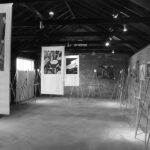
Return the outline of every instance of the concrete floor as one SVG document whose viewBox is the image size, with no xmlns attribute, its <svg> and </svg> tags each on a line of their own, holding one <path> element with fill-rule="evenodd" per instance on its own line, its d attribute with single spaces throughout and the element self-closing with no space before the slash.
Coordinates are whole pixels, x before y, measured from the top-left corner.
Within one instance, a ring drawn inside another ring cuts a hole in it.
<svg viewBox="0 0 150 150">
<path fill-rule="evenodd" d="M 119 104 L 113 101 L 94 99 L 79 99 L 57 98 L 49 98 L 44 98 L 38 99 L 36 103 L 24 104 L 17 106 L 13 107 L 11 116 L 5 117 L 1 117 L 0 124 L 0 150 L 144 150 L 144 143 L 141 141 L 143 137 L 139 140 L 134 138 L 134 126 L 131 122 L 131 115 L 125 110 L 119 110 Z"/>
</svg>

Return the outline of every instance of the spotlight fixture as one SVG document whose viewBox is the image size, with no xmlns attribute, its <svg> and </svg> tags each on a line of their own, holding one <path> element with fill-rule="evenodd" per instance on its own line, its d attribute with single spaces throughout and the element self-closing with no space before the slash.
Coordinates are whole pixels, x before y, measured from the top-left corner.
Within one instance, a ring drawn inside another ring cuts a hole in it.
<svg viewBox="0 0 150 150">
<path fill-rule="evenodd" d="M 111 32 L 113 32 L 115 30 L 111 27 L 110 26 L 108 30 Z"/>
<path fill-rule="evenodd" d="M 94 69 L 94 73 L 98 72 L 96 71 L 98 70 Z"/>
<path fill-rule="evenodd" d="M 53 11 L 49 11 L 50 18 L 51 17 L 55 16 L 54 15 L 54 12 Z"/>
<path fill-rule="evenodd" d="M 110 35 L 109 40 L 112 41 L 112 37 Z"/>
<path fill-rule="evenodd" d="M 118 17 L 118 13 L 114 14 L 112 14 L 112 17 L 115 19 L 119 18 Z"/>
<path fill-rule="evenodd" d="M 116 51 L 112 50 L 112 54 L 116 53 L 114 52 Z"/>
<path fill-rule="evenodd" d="M 39 27 L 40 29 L 44 29 L 44 26 L 42 21 L 40 21 L 40 26 Z"/>
<path fill-rule="evenodd" d="M 105 43 L 106 48 L 107 47 L 110 46 L 110 42 L 108 41 L 106 42 Z"/>
<path fill-rule="evenodd" d="M 128 30 L 127 31 L 127 27 L 124 23 L 123 28 L 123 32 L 127 32 Z"/>
</svg>

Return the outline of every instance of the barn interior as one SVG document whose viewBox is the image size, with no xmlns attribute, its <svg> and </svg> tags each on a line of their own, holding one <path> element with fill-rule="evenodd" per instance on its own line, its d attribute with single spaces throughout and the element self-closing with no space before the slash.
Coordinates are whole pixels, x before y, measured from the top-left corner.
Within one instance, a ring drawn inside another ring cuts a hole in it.
<svg viewBox="0 0 150 150">
<path fill-rule="evenodd" d="M 150 2 L 147 0 L 88 0 L 29 0 L 0 0 L 0 104 L 0 150 L 105 150 L 146 150 L 150 149 L 149 140 L 150 136 L 149 120 L 150 98 Z M 7 5 L 10 9 L 7 12 Z"/>
</svg>

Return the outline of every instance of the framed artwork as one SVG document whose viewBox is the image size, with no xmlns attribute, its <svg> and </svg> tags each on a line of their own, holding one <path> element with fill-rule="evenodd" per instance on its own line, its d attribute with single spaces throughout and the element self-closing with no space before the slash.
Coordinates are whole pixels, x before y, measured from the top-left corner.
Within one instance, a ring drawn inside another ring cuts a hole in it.
<svg viewBox="0 0 150 150">
<path fill-rule="evenodd" d="M 4 53 L 5 49 L 5 29 L 6 17 L 6 13 L 0 13 L 0 71 L 4 71 L 4 57 L 5 51 Z"/>
<path fill-rule="evenodd" d="M 79 55 L 72 55 L 70 56 L 66 56 L 66 63 L 65 67 L 66 66 L 65 81 L 65 86 L 79 86 Z"/>
<path fill-rule="evenodd" d="M 61 68 L 62 70 L 61 66 L 62 56 L 62 51 L 45 50 L 44 53 L 44 74 L 61 74 Z"/>
<path fill-rule="evenodd" d="M 114 79 L 114 66 L 113 65 L 109 65 L 103 66 L 105 65 L 100 65 L 96 68 L 98 68 L 97 71 L 97 77 L 101 78 Z"/>
<path fill-rule="evenodd" d="M 64 62 L 64 46 L 49 46 L 47 47 L 42 47 L 41 64 L 41 94 L 46 94 L 63 95 L 64 93 L 64 76 L 65 72 L 64 70 L 65 66 Z"/>
<path fill-rule="evenodd" d="M 136 82 L 139 82 L 139 61 L 140 60 L 136 61 Z"/>
<path fill-rule="evenodd" d="M 140 67 L 140 80 L 145 80 L 145 71 L 146 69 L 145 64 L 141 64 Z"/>
<path fill-rule="evenodd" d="M 66 58 L 66 74 L 77 74 L 78 72 L 78 59 L 76 58 Z"/>
<path fill-rule="evenodd" d="M 149 78 L 150 78 L 150 61 L 147 62 L 146 71 L 146 77 Z"/>
<path fill-rule="evenodd" d="M 9 4 L 0 4 L 0 114 L 10 114 L 10 66 L 11 48 L 11 37 L 12 13 L 12 5 L 11 3 Z"/>
</svg>

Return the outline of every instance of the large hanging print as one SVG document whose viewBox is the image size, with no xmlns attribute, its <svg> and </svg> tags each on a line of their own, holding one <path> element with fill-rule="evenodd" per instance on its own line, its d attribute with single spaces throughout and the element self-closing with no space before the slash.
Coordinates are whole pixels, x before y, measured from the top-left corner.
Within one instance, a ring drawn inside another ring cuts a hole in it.
<svg viewBox="0 0 150 150">
<path fill-rule="evenodd" d="M 79 86 L 79 55 L 73 55 L 71 56 L 66 56 L 66 67 L 65 82 L 65 86 Z"/>
<path fill-rule="evenodd" d="M 53 47 L 42 47 L 42 51 L 41 66 L 41 94 L 50 94 L 63 95 L 64 93 L 64 46 L 55 46 Z"/>
<path fill-rule="evenodd" d="M 12 9 L 12 4 L 0 4 L 0 114 L 9 114 L 10 112 L 10 52 L 11 34 L 11 27 Z"/>
</svg>

